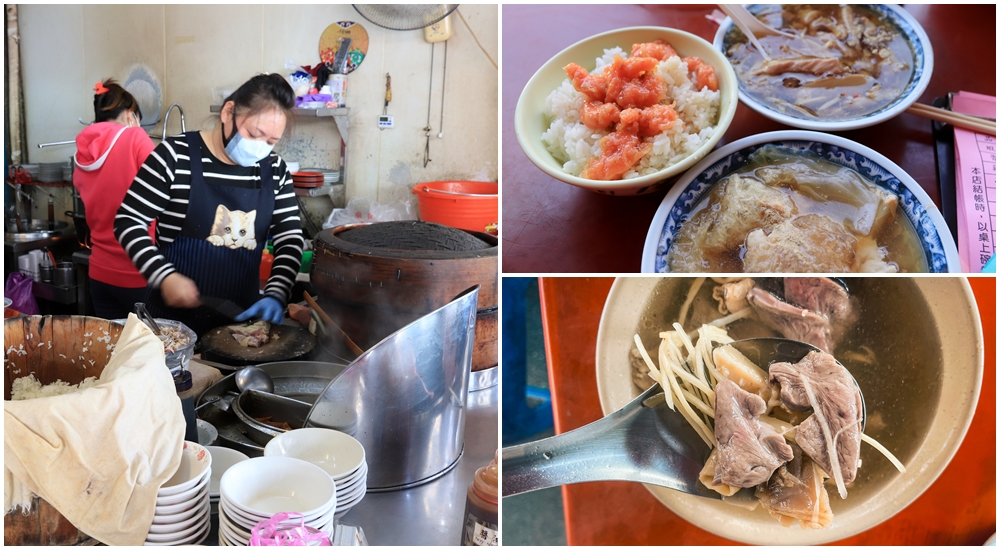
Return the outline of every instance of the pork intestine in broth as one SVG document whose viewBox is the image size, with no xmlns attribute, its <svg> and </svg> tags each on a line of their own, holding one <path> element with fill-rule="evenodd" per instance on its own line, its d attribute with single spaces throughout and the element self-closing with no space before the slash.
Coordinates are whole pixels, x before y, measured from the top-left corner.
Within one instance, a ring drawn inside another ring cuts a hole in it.
<svg viewBox="0 0 1000 550">
<path fill-rule="evenodd" d="M 778 35 L 757 37 L 772 59 L 766 59 L 750 45 L 735 25 L 725 39 L 725 48 L 745 91 L 758 101 L 792 117 L 835 121 L 855 118 L 878 110 L 892 103 L 907 85 L 912 74 L 913 54 L 901 32 L 873 11 L 855 6 L 835 6 L 784 5 L 774 7 L 758 16 L 766 23 L 795 36 L 792 38 Z"/>
</svg>

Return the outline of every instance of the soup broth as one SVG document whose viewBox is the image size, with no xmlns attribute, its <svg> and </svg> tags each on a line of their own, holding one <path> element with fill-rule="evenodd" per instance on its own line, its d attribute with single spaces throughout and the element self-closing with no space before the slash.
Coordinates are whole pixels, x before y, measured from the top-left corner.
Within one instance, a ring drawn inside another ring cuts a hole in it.
<svg viewBox="0 0 1000 550">
<path fill-rule="evenodd" d="M 766 24 L 794 35 L 794 39 L 776 34 L 757 38 L 772 59 L 766 60 L 735 25 L 724 40 L 724 48 L 740 81 L 742 90 L 758 102 L 786 115 L 800 119 L 834 121 L 854 119 L 883 109 L 899 97 L 913 76 L 913 52 L 899 29 L 872 10 L 859 6 L 817 5 L 773 5 L 757 15 Z"/>
<path fill-rule="evenodd" d="M 800 150 L 768 145 L 752 153 L 746 165 L 718 183 L 691 212 L 678 231 L 667 257 L 668 268 L 674 272 L 822 272 L 879 271 L 926 272 L 927 267 L 920 239 L 909 221 L 897 208 L 898 198 L 849 169 Z M 815 229 L 817 237 L 832 242 L 818 242 L 807 238 L 776 243 L 796 218 L 810 216 L 794 233 L 808 234 Z M 800 253 L 800 262 L 763 256 L 790 255 L 789 251 Z M 821 216 L 832 230 L 821 233 L 814 227 Z M 842 252 L 840 258 L 833 255 L 838 246 Z M 760 231 L 754 240 L 749 237 L 754 231 Z M 774 239 L 770 234 L 779 229 Z"/>
<path fill-rule="evenodd" d="M 837 347 L 834 355 L 854 377 L 862 391 L 867 411 L 867 420 L 864 432 L 890 450 L 905 466 L 917 467 L 907 463 L 922 444 L 940 398 L 940 388 L 943 372 L 940 341 L 934 326 L 927 321 L 930 317 L 928 308 L 912 280 L 905 278 L 847 278 L 846 283 L 851 295 L 857 299 L 858 320 Z M 835 515 L 903 477 L 884 456 L 866 443 L 861 443 L 861 463 L 855 481 L 847 485 L 848 499 L 840 499 L 828 479 L 831 506 Z M 681 307 L 693 282 L 690 278 L 661 279 L 644 311 L 637 332 L 646 345 L 659 340 L 658 333 L 677 321 Z M 691 329 L 721 317 L 712 295 L 715 283 L 708 279 L 698 292 L 685 328 Z M 751 319 L 743 319 L 729 325 L 729 336 L 735 339 L 769 336 L 781 336 Z M 759 287 L 773 290 L 782 286 L 779 278 L 756 278 Z M 754 513 L 766 515 L 759 507 Z"/>
</svg>

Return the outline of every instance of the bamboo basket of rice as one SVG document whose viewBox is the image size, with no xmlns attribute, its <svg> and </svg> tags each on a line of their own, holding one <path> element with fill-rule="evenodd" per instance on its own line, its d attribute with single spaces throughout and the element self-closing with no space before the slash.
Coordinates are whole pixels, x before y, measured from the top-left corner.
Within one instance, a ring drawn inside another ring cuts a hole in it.
<svg viewBox="0 0 1000 550">
<path fill-rule="evenodd" d="M 77 316 L 23 316 L 4 321 L 4 400 L 11 400 L 14 380 L 32 375 L 44 386 L 60 380 L 75 386 L 88 377 L 99 377 L 110 359 L 123 327 L 110 321 L 93 317 Z M 4 516 L 4 545 L 69 545 L 86 544 L 90 537 L 81 532 L 47 502 L 36 496 L 30 512 L 25 514 L 16 509 Z"/>
</svg>

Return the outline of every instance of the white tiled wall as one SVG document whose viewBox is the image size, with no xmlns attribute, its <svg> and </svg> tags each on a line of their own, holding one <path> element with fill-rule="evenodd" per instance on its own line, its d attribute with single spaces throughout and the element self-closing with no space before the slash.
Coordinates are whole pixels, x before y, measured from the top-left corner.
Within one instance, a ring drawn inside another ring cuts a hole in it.
<svg viewBox="0 0 1000 550">
<path fill-rule="evenodd" d="M 347 102 L 351 110 L 347 173 L 347 197 L 363 196 L 386 202 L 406 194 L 413 183 L 446 179 L 498 180 L 498 10 L 496 5 L 462 5 L 459 9 L 468 26 L 454 13 L 452 17 L 453 36 L 448 45 L 443 138 L 436 137 L 441 128 L 441 87 L 444 47 L 437 44 L 433 70 L 431 162 L 425 169 L 422 164 L 431 62 L 431 45 L 424 41 L 422 31 L 388 31 L 365 20 L 349 5 L 24 5 L 20 7 L 21 53 L 30 162 L 64 161 L 75 151 L 72 146 L 37 149 L 36 143 L 73 139 L 82 127 L 76 119 L 92 120 L 92 86 L 108 76 L 123 80 L 130 65 L 143 63 L 158 77 L 164 92 L 163 105 L 182 104 L 188 130 L 210 127 L 214 122 L 209 113 L 212 87 L 235 85 L 262 71 L 286 74 L 285 59 L 308 65 L 317 64 L 319 38 L 326 26 L 345 19 L 361 23 L 369 33 L 369 53 L 359 68 L 348 76 Z M 305 166 L 338 167 L 341 137 L 331 119 L 298 118 L 278 151 Z M 387 111 L 395 117 L 395 129 L 380 131 L 375 123 L 382 109 L 386 71 L 392 75 L 393 99 Z M 172 114 L 170 133 L 180 132 Z"/>
</svg>

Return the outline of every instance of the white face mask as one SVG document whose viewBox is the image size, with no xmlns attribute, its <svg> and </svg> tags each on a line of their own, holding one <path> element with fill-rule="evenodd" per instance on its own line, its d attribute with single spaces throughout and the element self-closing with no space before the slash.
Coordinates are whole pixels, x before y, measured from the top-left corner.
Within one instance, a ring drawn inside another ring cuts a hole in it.
<svg viewBox="0 0 1000 550">
<path fill-rule="evenodd" d="M 253 140 L 243 137 L 239 132 L 235 124 L 235 117 L 233 117 L 233 131 L 227 140 L 224 136 L 224 145 L 226 153 L 233 161 L 242 166 L 247 167 L 253 166 L 269 155 L 274 146 L 269 144 L 265 141 Z"/>
</svg>

